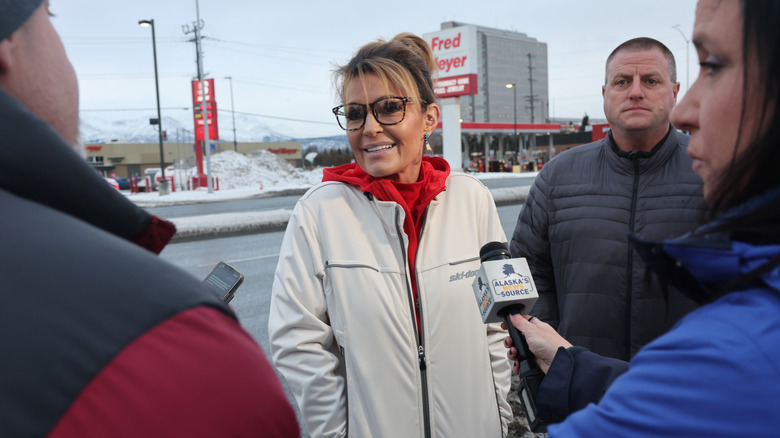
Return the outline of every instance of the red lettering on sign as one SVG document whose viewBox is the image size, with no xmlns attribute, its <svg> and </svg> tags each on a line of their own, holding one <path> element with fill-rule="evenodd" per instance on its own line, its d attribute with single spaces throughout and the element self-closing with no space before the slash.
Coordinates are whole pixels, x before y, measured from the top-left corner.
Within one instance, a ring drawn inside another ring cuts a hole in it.
<svg viewBox="0 0 780 438">
<path fill-rule="evenodd" d="M 101 150 L 102 148 L 102 146 L 96 145 L 87 145 L 86 148 L 87 151 L 92 152 L 97 152 Z"/>
<path fill-rule="evenodd" d="M 466 63 L 467 56 L 466 55 L 453 58 L 439 59 L 437 56 L 435 59 L 435 63 L 440 71 L 448 72 L 453 68 L 458 69 L 456 68 L 464 67 Z"/>
<path fill-rule="evenodd" d="M 456 37 L 452 38 L 447 38 L 443 40 L 438 37 L 434 37 L 431 43 L 431 47 L 433 51 L 442 50 L 446 50 L 459 47 L 461 42 L 461 32 Z"/>
<path fill-rule="evenodd" d="M 472 94 L 477 94 L 477 74 L 470 74 L 468 75 L 440 78 L 434 81 L 434 93 L 440 98 Z"/>
<path fill-rule="evenodd" d="M 279 148 L 269 148 L 268 151 L 275 154 L 294 154 L 298 152 L 298 150 L 297 149 Z"/>
</svg>

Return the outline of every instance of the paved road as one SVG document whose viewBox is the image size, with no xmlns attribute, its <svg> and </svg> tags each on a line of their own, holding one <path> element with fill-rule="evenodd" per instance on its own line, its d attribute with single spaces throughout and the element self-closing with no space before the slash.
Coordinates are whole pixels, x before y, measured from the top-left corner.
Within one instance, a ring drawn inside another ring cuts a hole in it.
<svg viewBox="0 0 780 438">
<path fill-rule="evenodd" d="M 295 193 L 278 196 L 250 198 L 244 199 L 213 202 L 179 205 L 175 205 L 145 208 L 150 213 L 166 219 L 197 216 L 212 214 L 229 213 L 256 212 L 283 209 L 291 210 L 300 196 L 306 191 L 302 190 Z M 510 177 L 508 178 L 494 178 L 481 180 L 484 184 L 491 189 L 496 189 L 528 186 L 533 183 L 533 177 Z"/>
<path fill-rule="evenodd" d="M 246 329 L 251 333 L 264 349 L 268 352 L 268 340 L 266 331 L 268 310 L 273 273 L 277 263 L 283 234 L 283 230 L 243 236 L 217 237 L 213 239 L 169 244 L 163 251 L 160 256 L 202 279 L 220 261 L 225 261 L 246 275 L 246 279 L 231 303 Z M 507 205 L 498 207 L 499 217 L 508 239 L 511 238 L 522 205 Z"/>
</svg>

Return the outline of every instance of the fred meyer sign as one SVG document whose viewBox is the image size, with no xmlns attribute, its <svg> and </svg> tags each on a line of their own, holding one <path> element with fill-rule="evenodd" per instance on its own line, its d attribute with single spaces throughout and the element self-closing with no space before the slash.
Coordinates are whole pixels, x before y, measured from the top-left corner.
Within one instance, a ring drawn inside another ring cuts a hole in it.
<svg viewBox="0 0 780 438">
<path fill-rule="evenodd" d="M 438 98 L 452 97 L 473 94 L 477 94 L 477 60 L 476 37 L 476 27 L 468 25 L 444 30 L 438 32 L 425 34 L 424 37 L 432 49 L 437 69 L 437 77 L 434 81 L 434 92 Z"/>
</svg>

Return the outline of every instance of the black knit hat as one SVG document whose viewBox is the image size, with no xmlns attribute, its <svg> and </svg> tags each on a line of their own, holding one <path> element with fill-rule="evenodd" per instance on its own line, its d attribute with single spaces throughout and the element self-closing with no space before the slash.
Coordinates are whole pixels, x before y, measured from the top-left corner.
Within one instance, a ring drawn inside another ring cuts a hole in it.
<svg viewBox="0 0 780 438">
<path fill-rule="evenodd" d="M 0 41 L 5 39 L 23 25 L 40 6 L 44 0 L 0 0 Z"/>
</svg>

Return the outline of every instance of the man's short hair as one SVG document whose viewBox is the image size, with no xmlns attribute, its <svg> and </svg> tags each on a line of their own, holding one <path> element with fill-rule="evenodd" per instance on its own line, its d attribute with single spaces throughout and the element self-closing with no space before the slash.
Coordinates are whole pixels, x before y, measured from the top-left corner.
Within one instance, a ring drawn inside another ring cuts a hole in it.
<svg viewBox="0 0 780 438">
<path fill-rule="evenodd" d="M 670 50 L 665 45 L 659 41 L 648 37 L 640 37 L 626 41 L 613 50 L 606 60 L 605 73 L 605 84 L 607 84 L 609 77 L 609 66 L 614 57 L 620 52 L 635 52 L 656 49 L 658 49 L 668 61 L 670 77 L 672 83 L 677 83 L 676 70 L 676 64 L 674 56 Z"/>
<path fill-rule="evenodd" d="M 44 0 L 0 0 L 0 41 L 4 40 L 22 26 L 41 5 Z"/>
</svg>

